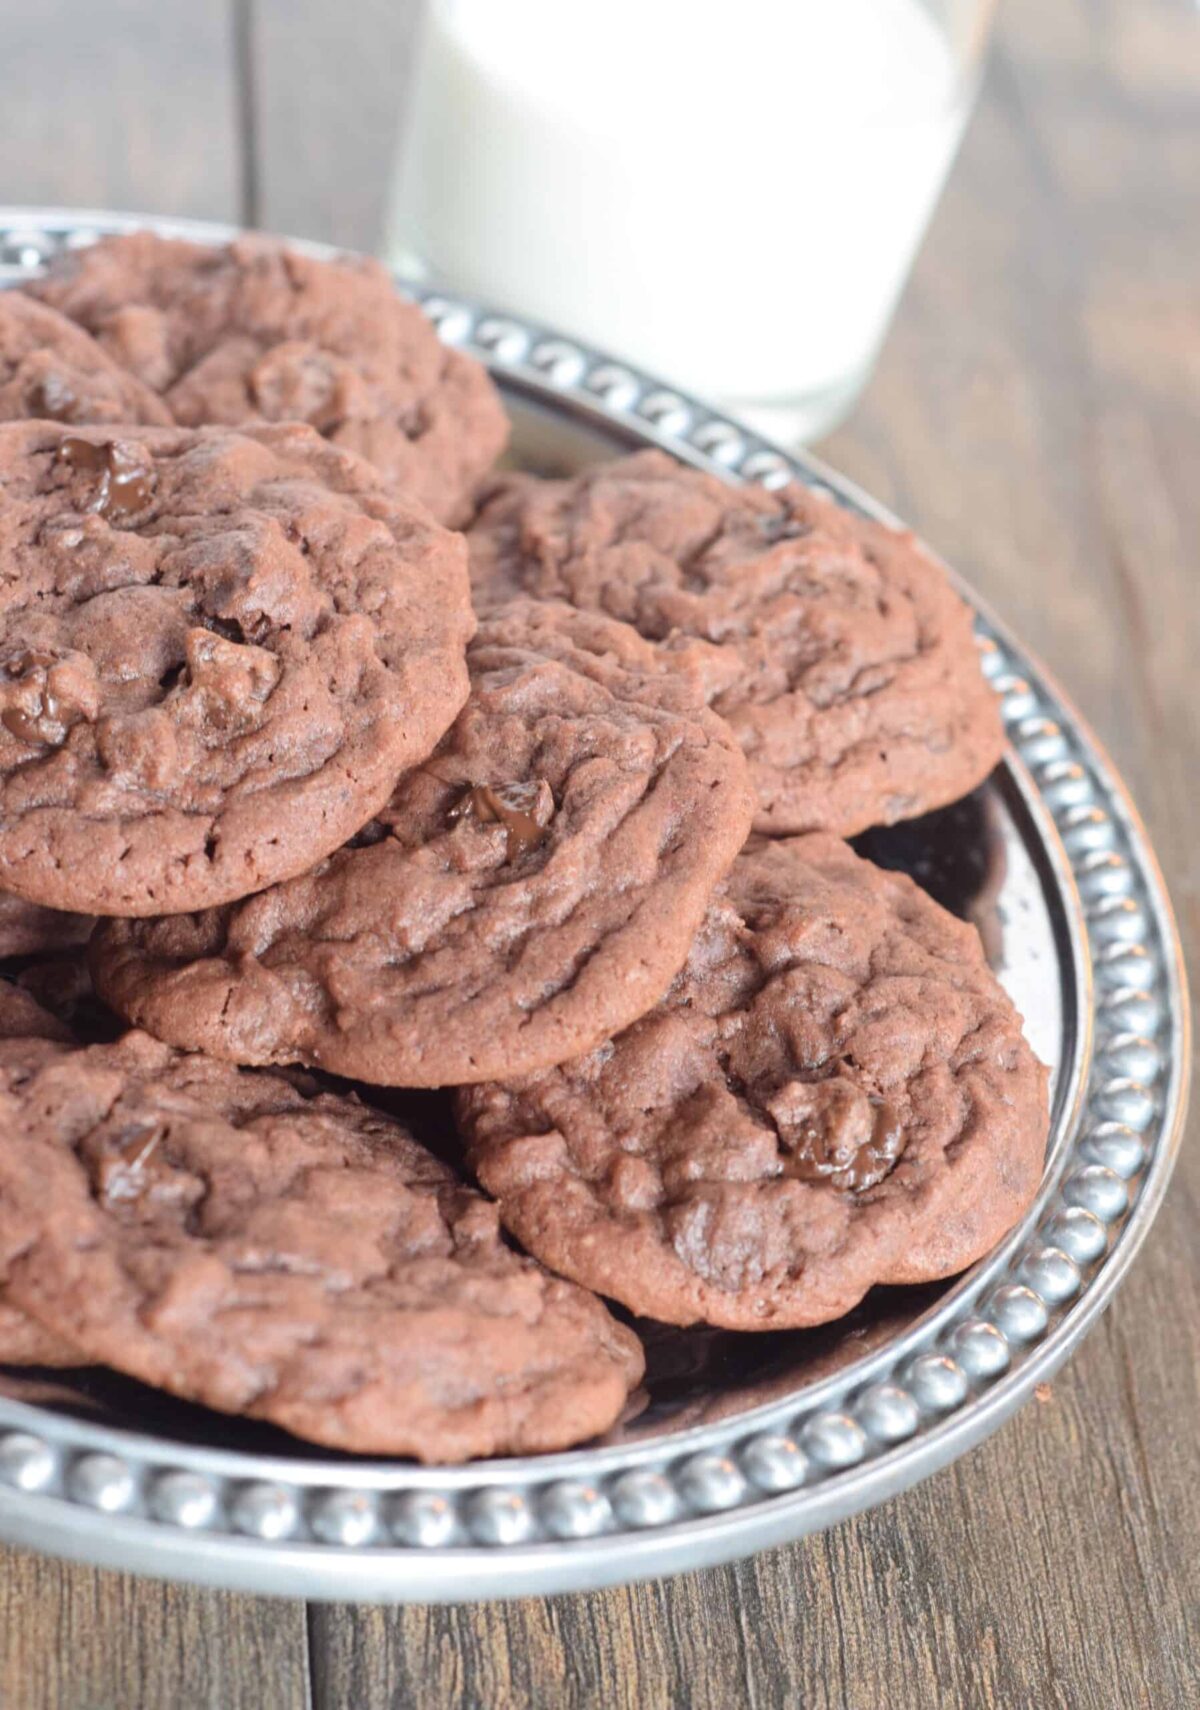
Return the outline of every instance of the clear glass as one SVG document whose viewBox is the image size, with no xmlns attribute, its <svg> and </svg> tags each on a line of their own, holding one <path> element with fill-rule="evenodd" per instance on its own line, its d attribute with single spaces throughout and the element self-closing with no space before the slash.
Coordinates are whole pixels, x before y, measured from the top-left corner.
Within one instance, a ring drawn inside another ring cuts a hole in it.
<svg viewBox="0 0 1200 1710">
<path fill-rule="evenodd" d="M 600 345 L 719 402 L 783 440 L 808 441 L 826 432 L 849 411 L 867 379 L 969 117 L 994 0 L 570 0 L 429 0 L 399 154 L 386 243 L 389 259 L 409 276 L 435 277 Z"/>
</svg>

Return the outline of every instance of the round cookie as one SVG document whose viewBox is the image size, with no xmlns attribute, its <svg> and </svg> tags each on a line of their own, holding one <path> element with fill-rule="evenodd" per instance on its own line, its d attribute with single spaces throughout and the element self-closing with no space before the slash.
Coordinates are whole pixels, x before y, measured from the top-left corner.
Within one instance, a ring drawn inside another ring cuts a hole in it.
<svg viewBox="0 0 1200 1710">
<path fill-rule="evenodd" d="M 442 343 L 419 308 L 400 297 L 384 267 L 363 257 L 316 260 L 269 239 L 246 237 L 219 249 L 141 232 L 103 240 L 55 260 L 47 278 L 32 287 L 41 298 L 94 334 L 110 357 L 163 397 L 175 421 L 187 425 L 305 420 L 336 444 L 369 457 L 386 480 L 448 520 L 462 515 L 472 486 L 504 448 L 508 424 L 498 395 L 481 365 Z"/>
<path fill-rule="evenodd" d="M 366 1081 L 413 1087 L 450 1085 L 548 1066 L 605 1040 L 656 1002 L 682 964 L 709 898 L 744 840 L 754 806 L 743 759 L 724 723 L 696 705 L 684 685 L 655 671 L 652 651 L 628 626 L 554 605 L 518 601 L 485 619 L 469 652 L 472 696 L 431 761 L 402 779 L 387 808 L 365 833 L 314 872 L 233 908 L 190 917 L 102 928 L 92 947 L 93 976 L 105 1001 L 163 1039 L 245 1063 L 303 1062 Z"/>
<path fill-rule="evenodd" d="M 7 892 L 0 891 L 0 958 L 47 953 L 83 944 L 87 941 L 95 924 L 94 917 L 48 909 Z"/>
<path fill-rule="evenodd" d="M 986 1252 L 1024 1214 L 1039 1186 L 1048 1127 L 1047 1076 L 1022 1037 L 1020 1017 L 986 965 L 976 931 L 947 914 L 906 877 L 876 869 L 831 836 L 754 843 L 740 856 L 680 975 L 661 1004 L 612 1043 L 540 1076 L 466 1089 L 456 1097 L 471 1164 L 511 1232 L 550 1267 L 652 1317 L 680 1325 L 701 1321 L 736 1330 L 818 1325 L 847 1313 L 872 1285 L 916 1283 L 955 1274 Z"/>
<path fill-rule="evenodd" d="M 590 469 L 572 480 L 546 482 L 526 476 L 501 477 L 487 496 L 470 536 L 477 606 L 521 592 L 610 613 L 658 645 L 663 659 L 700 674 L 710 704 L 732 725 L 746 753 L 760 801 L 754 828 L 770 835 L 823 829 L 843 835 L 913 816 L 960 797 L 986 777 L 1004 750 L 997 702 L 981 672 L 969 608 L 911 536 L 856 517 L 795 483 L 777 492 L 728 483 L 680 465 L 661 452 L 644 452 Z"/>
<path fill-rule="evenodd" d="M 514 1253 L 501 1239 L 494 1207 L 460 1183 L 394 1120 L 343 1095 L 301 1093 L 287 1080 L 179 1054 L 136 1032 L 113 1045 L 71 1050 L 41 1042 L 0 1043 L 0 1254 L 9 1300 L 96 1362 L 221 1411 L 264 1419 L 337 1449 L 439 1461 L 564 1448 L 609 1427 L 643 1372 L 640 1344 L 595 1298 Z"/>
<path fill-rule="evenodd" d="M 89 334 L 55 310 L 15 290 L 0 290 L 0 420 L 46 419 L 69 423 L 122 424 L 136 423 L 169 425 L 173 417 L 156 394 L 130 373 L 118 366 Z"/>
<path fill-rule="evenodd" d="M 250 430 L 143 428 L 114 439 L 103 429 L 34 422 L 0 425 L 0 818 L 0 887 L 51 908 L 113 915 L 158 913 L 215 905 L 306 869 L 353 834 L 387 798 L 399 771 L 429 755 L 467 694 L 464 646 L 473 628 L 462 539 L 439 527 L 423 509 L 382 490 L 373 467 L 299 425 Z"/>
</svg>

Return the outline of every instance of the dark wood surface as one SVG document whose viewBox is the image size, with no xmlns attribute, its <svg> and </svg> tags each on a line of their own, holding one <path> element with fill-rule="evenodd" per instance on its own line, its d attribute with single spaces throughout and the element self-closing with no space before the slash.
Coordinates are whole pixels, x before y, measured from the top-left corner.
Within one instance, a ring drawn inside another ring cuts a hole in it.
<svg viewBox="0 0 1200 1710">
<path fill-rule="evenodd" d="M 11 1551 L 0 1553 L 0 1710 L 261 1710 L 393 1706 L 674 1706 L 1042 1710 L 1195 1710 L 1200 1690 L 1200 1152 L 1187 1145 L 1166 1208 L 1120 1299 L 1052 1389 L 972 1455 L 910 1493 L 827 1534 L 731 1567 L 625 1590 L 479 1607 L 384 1609 L 302 1605 L 167 1587 Z M 1200 13 L 1183 0 L 1008 0 L 981 106 L 866 400 L 823 451 L 909 519 L 970 576 L 1063 678 L 1132 783 L 1166 868 L 1193 963 L 1200 966 L 1200 690 Z M 412 0 L 195 0 L 0 0 L 0 201 L 59 201 L 223 217 L 369 247 L 377 238 L 411 40 Z"/>
</svg>

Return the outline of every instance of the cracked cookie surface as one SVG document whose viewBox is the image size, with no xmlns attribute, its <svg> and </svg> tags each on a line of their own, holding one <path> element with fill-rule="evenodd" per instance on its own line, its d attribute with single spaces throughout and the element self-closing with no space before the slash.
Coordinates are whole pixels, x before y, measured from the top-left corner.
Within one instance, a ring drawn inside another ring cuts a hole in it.
<svg viewBox="0 0 1200 1710">
<path fill-rule="evenodd" d="M 451 1085 L 558 1062 L 603 1040 L 655 1003 L 683 962 L 709 898 L 745 838 L 753 806 L 744 760 L 725 724 L 697 704 L 686 686 L 655 671 L 652 649 L 627 626 L 563 606 L 517 601 L 485 618 L 468 652 L 472 694 L 432 759 L 406 776 L 371 828 L 314 871 L 238 906 L 181 919 L 105 926 L 92 946 L 93 973 L 101 994 L 121 1013 L 170 1041 L 248 1064 L 299 1061 L 368 1081 L 404 1086 Z"/>
<path fill-rule="evenodd" d="M 480 364 L 441 343 L 425 314 L 398 294 L 385 268 L 366 257 L 313 258 L 272 240 L 250 236 L 216 248 L 139 232 L 107 239 L 59 258 L 32 291 L 93 334 L 113 361 L 161 396 L 173 419 L 183 425 L 306 421 L 334 443 L 368 457 L 388 482 L 449 521 L 459 517 L 473 484 L 498 456 L 507 438 L 507 421 L 496 390 Z"/>
<path fill-rule="evenodd" d="M 0 427 L 0 887 L 41 905 L 83 913 L 158 914 L 220 903 L 305 869 L 355 832 L 386 799 L 399 770 L 426 757 L 453 719 L 466 694 L 465 644 L 473 628 L 462 539 L 437 525 L 424 509 L 382 489 L 374 468 L 299 425 L 248 430 L 135 428 L 113 438 L 106 429 L 30 422 Z"/>
<path fill-rule="evenodd" d="M 53 309 L 16 290 L 0 290 L 0 420 L 45 419 L 68 423 L 170 425 L 171 414 L 155 393 L 111 359 L 88 333 Z"/>
<path fill-rule="evenodd" d="M 500 1235 L 495 1208 L 416 1143 L 399 1122 L 344 1095 L 302 1092 L 287 1079 L 179 1054 L 135 1032 L 114 1045 L 75 1049 L 38 1041 L 0 1042 L 0 1256 L 9 1300 L 88 1359 L 219 1410 L 267 1420 L 329 1447 L 439 1462 L 567 1447 L 611 1426 L 644 1369 L 640 1344 L 593 1296 L 512 1252 Z"/>
<path fill-rule="evenodd" d="M 969 608 L 912 536 L 857 517 L 796 483 L 776 492 L 729 484 L 652 450 L 600 465 L 570 480 L 546 481 L 524 475 L 497 477 L 470 532 L 473 580 L 479 605 L 521 592 L 607 613 L 629 623 L 659 648 L 663 664 L 698 674 L 710 705 L 730 723 L 746 753 L 759 799 L 754 829 L 773 835 L 823 829 L 848 836 L 872 825 L 909 818 L 959 798 L 986 777 L 1004 750 L 997 702 L 981 672 Z"/>
<path fill-rule="evenodd" d="M 513 1234 L 548 1265 L 648 1316 L 681 1325 L 700 1321 L 735 1329 L 799 1327 L 832 1320 L 848 1312 L 874 1283 L 916 1283 L 954 1274 L 982 1255 L 1019 1219 L 1038 1191 L 1048 1128 L 1046 1072 L 1023 1039 L 1020 1017 L 986 964 L 976 930 L 946 913 L 905 876 L 875 868 L 833 837 L 819 835 L 751 844 L 740 857 L 664 1002 L 613 1041 L 544 1074 L 465 1089 L 456 1096 L 470 1162 Z"/>
</svg>

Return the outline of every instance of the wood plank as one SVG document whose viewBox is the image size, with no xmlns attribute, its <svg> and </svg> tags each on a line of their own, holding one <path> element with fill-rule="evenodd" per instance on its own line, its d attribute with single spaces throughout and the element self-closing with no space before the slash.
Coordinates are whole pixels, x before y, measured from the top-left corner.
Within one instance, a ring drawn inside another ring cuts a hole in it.
<svg viewBox="0 0 1200 1710">
<path fill-rule="evenodd" d="M 304 1605 L 164 1584 L 0 1548 L 0 1704 L 7 1710 L 266 1710 L 306 1710 L 310 1703 Z"/>
<path fill-rule="evenodd" d="M 352 8 L 326 0 L 246 0 L 251 7 L 252 77 L 256 99 L 257 221 L 264 228 L 372 251 L 378 244 L 420 0 L 357 0 Z"/>
<path fill-rule="evenodd" d="M 0 202 L 52 203 L 226 219 L 238 219 L 240 172 L 233 69 L 231 13 L 226 1 L 183 7 L 164 6 L 156 0 L 38 0 L 35 5 L 12 0 L 2 8 L 3 117 L 0 121 Z"/>
</svg>

